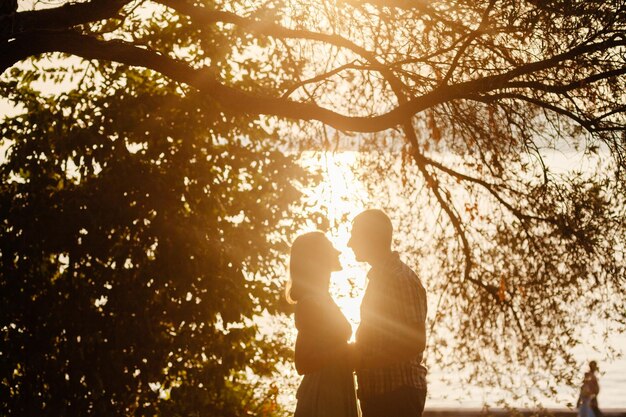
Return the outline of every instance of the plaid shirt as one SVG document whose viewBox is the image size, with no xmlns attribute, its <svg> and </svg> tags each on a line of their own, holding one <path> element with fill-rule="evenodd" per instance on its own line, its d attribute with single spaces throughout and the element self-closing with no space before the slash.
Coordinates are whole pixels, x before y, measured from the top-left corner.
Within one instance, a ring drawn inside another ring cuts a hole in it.
<svg viewBox="0 0 626 417">
<path fill-rule="evenodd" d="M 394 252 L 382 268 L 372 268 L 368 274 L 369 282 L 361 306 L 361 323 L 356 334 L 356 341 L 361 350 L 363 357 L 384 355 L 390 346 L 401 337 L 409 325 L 414 326 L 418 323 L 425 324 L 427 312 L 426 293 L 416 273 L 401 261 L 397 252 Z M 357 369 L 357 377 L 359 398 L 365 398 L 393 391 L 402 387 L 412 387 L 426 389 L 426 368 L 422 365 L 423 353 L 409 360 L 379 367 Z"/>
</svg>

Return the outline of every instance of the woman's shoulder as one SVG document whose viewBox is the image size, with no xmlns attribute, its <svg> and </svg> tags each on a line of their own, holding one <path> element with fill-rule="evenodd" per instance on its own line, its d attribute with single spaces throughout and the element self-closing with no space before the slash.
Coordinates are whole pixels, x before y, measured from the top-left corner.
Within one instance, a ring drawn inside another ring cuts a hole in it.
<svg viewBox="0 0 626 417">
<path fill-rule="evenodd" d="M 296 327 L 300 329 L 305 326 L 308 326 L 316 321 L 313 319 L 318 315 L 323 303 L 319 300 L 320 296 L 308 296 L 299 300 L 295 306 L 295 317 Z"/>
<path fill-rule="evenodd" d="M 295 308 L 296 313 L 300 312 L 304 312 L 312 310 L 319 309 L 324 303 L 323 296 L 317 295 L 309 295 L 302 298 L 296 303 Z"/>
</svg>

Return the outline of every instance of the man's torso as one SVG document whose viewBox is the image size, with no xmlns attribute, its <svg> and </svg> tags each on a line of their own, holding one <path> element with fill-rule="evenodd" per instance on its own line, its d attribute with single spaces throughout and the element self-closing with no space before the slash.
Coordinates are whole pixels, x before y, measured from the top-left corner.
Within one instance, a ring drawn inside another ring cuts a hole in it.
<svg viewBox="0 0 626 417">
<path fill-rule="evenodd" d="M 357 332 L 357 345 L 361 346 L 364 355 L 383 350 L 392 342 L 402 326 L 412 324 L 418 321 L 425 322 L 427 312 L 425 291 L 417 275 L 399 259 L 395 252 L 393 257 L 379 271 L 372 271 L 368 274 L 370 278 L 361 307 L 361 324 Z M 411 359 L 378 367 L 374 367 L 356 370 L 360 398 L 375 396 L 394 391 L 403 387 L 426 389 L 426 369 L 421 363 L 424 354 L 420 353 Z"/>
</svg>

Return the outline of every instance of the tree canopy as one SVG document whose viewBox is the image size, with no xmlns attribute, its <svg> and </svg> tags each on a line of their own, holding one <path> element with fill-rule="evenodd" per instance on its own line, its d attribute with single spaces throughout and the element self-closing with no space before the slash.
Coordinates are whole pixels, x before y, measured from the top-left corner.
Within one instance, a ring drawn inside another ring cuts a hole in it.
<svg viewBox="0 0 626 417">
<path fill-rule="evenodd" d="M 602 318 L 609 328 L 624 329 L 626 307 L 624 171 L 625 165 L 626 1 L 412 0 L 289 1 L 92 0 L 56 3 L 51 8 L 0 15 L 0 68 L 3 91 L 24 113 L 2 122 L 2 135 L 13 143 L 2 169 L 2 309 L 9 312 L 1 326 L 8 352 L 2 388 L 16 404 L 4 407 L 26 407 L 26 393 L 41 392 L 41 400 L 31 407 L 112 407 L 150 414 L 160 392 L 145 386 L 157 380 L 187 396 L 224 393 L 233 376 L 269 350 L 246 325 L 220 332 L 218 323 L 239 323 L 264 308 L 277 309 L 278 281 L 245 278 L 271 275 L 285 249 L 284 240 L 303 219 L 280 223 L 298 197 L 295 184 L 307 182 L 308 175 L 280 152 L 285 149 L 320 149 L 357 134 L 363 150 L 377 152 L 381 178 L 395 180 L 409 202 L 417 202 L 421 212 L 391 206 L 408 235 L 429 237 L 414 246 L 436 258 L 439 276 L 428 288 L 439 300 L 429 349 L 440 359 L 475 367 L 475 377 L 499 378 L 487 365 L 494 357 L 549 373 L 556 383 L 572 382 L 574 362 L 571 353 L 589 316 Z M 600 168 L 561 176 L 545 161 L 545 149 L 578 149 L 589 160 L 604 160 Z M 37 81 L 72 83 L 69 93 L 47 96 L 37 93 Z M 123 367 L 128 382 L 102 389 L 102 373 Z M 460 342 L 450 351 L 438 345 L 440 329 L 452 329 Z M 198 335 L 234 338 L 203 352 Z M 207 396 L 202 407 L 215 413 L 237 408 Z M 77 396 L 61 405 L 51 403 L 57 395 L 66 385 Z M 115 348 L 127 353 L 128 363 L 108 367 Z M 84 321 L 66 322 L 63 317 L 92 317 L 97 330 L 82 328 Z M 390 175 L 388 156 L 403 161 L 396 177 Z M 72 373 L 90 363 L 104 366 L 85 376 Z M 193 304 L 201 292 L 212 301 L 206 311 Z M 368 170 L 372 189 L 385 182 Z M 95 391 L 106 392 L 101 401 L 92 399 Z"/>
</svg>

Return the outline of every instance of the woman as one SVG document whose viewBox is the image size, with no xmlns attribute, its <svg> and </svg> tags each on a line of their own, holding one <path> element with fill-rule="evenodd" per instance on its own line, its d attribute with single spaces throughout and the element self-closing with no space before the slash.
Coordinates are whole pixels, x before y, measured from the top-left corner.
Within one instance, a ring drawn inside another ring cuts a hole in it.
<svg viewBox="0 0 626 417">
<path fill-rule="evenodd" d="M 599 385 L 595 374 L 598 370 L 597 364 L 594 360 L 589 363 L 589 372 L 585 372 L 582 388 L 581 386 L 579 398 L 577 402 L 578 410 L 578 417 L 600 417 L 597 407 L 597 396 L 599 392 Z"/>
<path fill-rule="evenodd" d="M 290 271 L 290 284 L 287 290 L 287 297 L 290 302 L 295 303 L 295 324 L 298 331 L 295 352 L 295 363 L 297 372 L 304 376 L 298 389 L 295 417 L 355 417 L 360 415 L 357 405 L 351 362 L 351 348 L 348 342 L 351 335 L 351 326 L 332 299 L 329 293 L 330 272 L 342 270 L 339 260 L 339 253 L 322 232 L 310 232 L 297 237 L 291 246 Z"/>
</svg>

